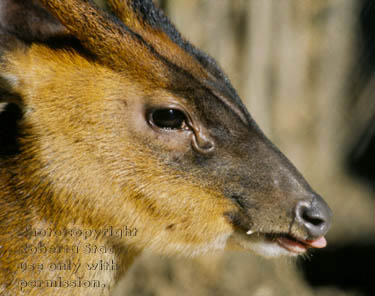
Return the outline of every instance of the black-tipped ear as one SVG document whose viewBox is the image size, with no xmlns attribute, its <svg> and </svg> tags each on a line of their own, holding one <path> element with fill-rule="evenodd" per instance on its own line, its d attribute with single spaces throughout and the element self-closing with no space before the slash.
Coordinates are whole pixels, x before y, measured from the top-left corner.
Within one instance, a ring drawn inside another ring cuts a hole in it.
<svg viewBox="0 0 375 296">
<path fill-rule="evenodd" d="M 17 36 L 18 38 L 27 42 L 39 41 L 43 41 L 49 38 L 65 34 L 65 27 L 53 16 L 46 10 L 42 6 L 37 0 L 0 0 L 0 31 Z"/>
</svg>

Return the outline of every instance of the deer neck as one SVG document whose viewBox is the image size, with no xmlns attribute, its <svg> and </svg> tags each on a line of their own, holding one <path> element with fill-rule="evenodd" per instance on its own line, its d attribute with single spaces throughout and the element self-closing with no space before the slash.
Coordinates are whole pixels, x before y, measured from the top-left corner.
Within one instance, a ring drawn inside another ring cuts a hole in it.
<svg viewBox="0 0 375 296">
<path fill-rule="evenodd" d="M 8 215 L 1 217 L 0 230 L 1 241 L 0 252 L 0 295 L 11 295 L 82 295 L 83 290 L 93 296 L 98 295 L 109 295 L 115 284 L 126 272 L 141 251 L 116 243 L 119 236 L 131 236 L 130 230 L 115 228 L 105 224 L 101 227 L 81 223 L 77 220 L 62 224 L 55 220 L 48 218 L 47 212 L 53 210 L 47 206 L 44 208 L 29 199 L 27 191 L 22 194 L 20 189 L 17 193 L 13 187 L 7 186 L 6 178 L 10 170 L 4 170 L 0 176 L 0 203 L 7 203 L 1 207 L 8 208 Z"/>
</svg>

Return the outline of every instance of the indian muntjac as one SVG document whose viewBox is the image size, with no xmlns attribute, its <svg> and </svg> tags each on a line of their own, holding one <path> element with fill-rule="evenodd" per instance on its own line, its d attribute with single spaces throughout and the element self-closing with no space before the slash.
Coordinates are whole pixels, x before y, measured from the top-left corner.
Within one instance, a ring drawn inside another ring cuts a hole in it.
<svg viewBox="0 0 375 296">
<path fill-rule="evenodd" d="M 192 256 L 225 249 L 234 246 L 269 257 L 300 255 L 310 248 L 323 248 L 326 244 L 325 235 L 331 223 L 331 211 L 321 197 L 315 193 L 290 161 L 266 138 L 252 118 L 226 76 L 213 59 L 184 39 L 165 15 L 149 0 L 108 0 L 110 12 L 105 12 L 88 0 L 0 0 L 0 295 L 109 295 L 112 287 L 142 251 L 147 250 L 162 254 Z"/>
</svg>

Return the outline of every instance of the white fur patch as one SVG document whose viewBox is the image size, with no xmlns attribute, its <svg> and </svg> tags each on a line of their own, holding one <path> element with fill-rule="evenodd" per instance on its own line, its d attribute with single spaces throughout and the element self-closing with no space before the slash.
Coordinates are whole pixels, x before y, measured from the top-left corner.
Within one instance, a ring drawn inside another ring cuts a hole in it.
<svg viewBox="0 0 375 296">
<path fill-rule="evenodd" d="M 229 239 L 230 234 L 225 234 L 217 237 L 210 242 L 206 244 L 203 244 L 197 247 L 196 246 L 192 247 L 192 251 L 190 252 L 190 256 L 196 256 L 204 254 L 211 252 L 220 251 L 224 250 L 225 247 L 227 243 L 228 237 Z"/>
<path fill-rule="evenodd" d="M 233 236 L 234 241 L 246 250 L 250 250 L 261 256 L 268 258 L 273 258 L 283 256 L 294 256 L 299 255 L 291 252 L 280 246 L 277 242 L 266 239 L 263 235 L 256 235 L 248 236 L 244 234 L 239 233 L 235 232 Z"/>
<path fill-rule="evenodd" d="M 18 86 L 19 82 L 19 80 L 15 75 L 7 73 L 2 73 L 1 76 L 1 78 L 5 79 L 8 82 L 11 87 L 15 87 Z"/>
<path fill-rule="evenodd" d="M 165 244 L 165 240 L 161 237 L 153 239 L 152 243 L 147 247 L 148 250 L 160 252 L 164 254 L 169 254 L 182 255 L 186 257 L 193 257 L 204 254 L 219 251 L 223 251 L 227 245 L 227 241 L 231 234 L 227 233 L 218 236 L 209 242 L 202 244 L 180 243 L 171 243 Z"/>
</svg>

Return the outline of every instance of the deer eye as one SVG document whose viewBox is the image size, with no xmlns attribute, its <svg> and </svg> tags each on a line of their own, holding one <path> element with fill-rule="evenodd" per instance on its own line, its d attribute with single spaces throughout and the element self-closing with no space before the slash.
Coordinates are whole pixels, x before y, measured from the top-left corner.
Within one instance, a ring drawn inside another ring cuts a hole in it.
<svg viewBox="0 0 375 296">
<path fill-rule="evenodd" d="M 158 109 L 151 112 L 150 119 L 149 119 L 152 124 L 160 128 L 165 129 L 182 129 L 186 127 L 186 123 L 187 119 L 185 115 L 182 111 L 175 109 Z"/>
</svg>

